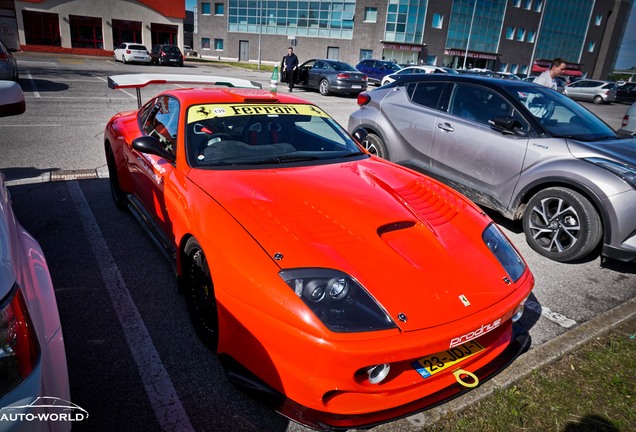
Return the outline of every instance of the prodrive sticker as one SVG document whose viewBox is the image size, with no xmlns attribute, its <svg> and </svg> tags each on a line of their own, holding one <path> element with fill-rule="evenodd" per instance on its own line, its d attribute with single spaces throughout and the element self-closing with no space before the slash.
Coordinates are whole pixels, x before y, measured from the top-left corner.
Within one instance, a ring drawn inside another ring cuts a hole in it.
<svg viewBox="0 0 636 432">
<path fill-rule="evenodd" d="M 250 115 L 269 115 L 273 116 L 284 115 L 308 115 L 312 116 L 329 117 L 326 113 L 319 108 L 313 105 L 297 104 L 246 104 L 210 104 L 194 106 L 189 109 L 187 122 L 190 123 L 215 117 L 220 117 Z"/>
</svg>

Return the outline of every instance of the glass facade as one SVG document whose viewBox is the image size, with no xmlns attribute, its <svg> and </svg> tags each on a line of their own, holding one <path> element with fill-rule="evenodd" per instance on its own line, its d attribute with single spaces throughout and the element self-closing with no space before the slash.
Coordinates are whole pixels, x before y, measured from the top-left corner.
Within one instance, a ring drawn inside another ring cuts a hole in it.
<svg viewBox="0 0 636 432">
<path fill-rule="evenodd" d="M 561 0 L 547 2 L 544 6 L 544 21 L 537 42 L 536 59 L 551 59 L 559 57 L 571 62 L 580 62 L 583 45 L 587 32 L 594 3 L 587 0 Z"/>
<path fill-rule="evenodd" d="M 389 0 L 386 19 L 384 40 L 390 42 L 401 42 L 419 44 L 423 44 L 423 34 L 428 0 Z"/>
<path fill-rule="evenodd" d="M 355 0 L 332 1 L 285 1 L 263 0 L 228 0 L 228 30 L 232 32 L 241 32 L 286 35 L 291 36 L 310 36 L 351 39 L 353 32 L 353 21 L 355 9 Z"/>
<path fill-rule="evenodd" d="M 467 49 L 469 34 L 470 40 L 469 50 L 474 51 L 497 53 L 506 4 L 506 0 L 453 0 L 448 36 L 446 44 L 446 48 Z"/>
</svg>

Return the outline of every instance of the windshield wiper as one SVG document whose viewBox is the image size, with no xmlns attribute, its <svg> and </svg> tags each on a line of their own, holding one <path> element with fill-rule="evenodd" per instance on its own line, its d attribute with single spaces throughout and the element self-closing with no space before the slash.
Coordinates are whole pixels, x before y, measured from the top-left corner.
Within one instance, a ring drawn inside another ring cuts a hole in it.
<svg viewBox="0 0 636 432">
<path fill-rule="evenodd" d="M 270 164 L 294 162 L 300 162 L 316 160 L 321 158 L 314 156 L 296 156 L 289 155 L 285 156 L 279 156 L 257 161 L 250 163 L 250 165 Z"/>
</svg>

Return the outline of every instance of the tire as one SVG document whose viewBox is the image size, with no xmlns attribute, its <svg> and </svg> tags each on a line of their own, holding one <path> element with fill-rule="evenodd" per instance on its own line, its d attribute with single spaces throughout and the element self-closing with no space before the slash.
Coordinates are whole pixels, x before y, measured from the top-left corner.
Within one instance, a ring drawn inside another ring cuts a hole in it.
<svg viewBox="0 0 636 432">
<path fill-rule="evenodd" d="M 603 104 L 603 98 L 600 96 L 595 96 L 593 100 L 594 103 L 598 105 Z"/>
<path fill-rule="evenodd" d="M 191 238 L 187 242 L 184 248 L 181 281 L 191 321 L 198 336 L 206 346 L 215 352 L 218 345 L 218 312 L 210 270 L 204 252 L 195 239 Z"/>
<path fill-rule="evenodd" d="M 330 94 L 330 87 L 329 83 L 327 79 L 322 79 L 319 84 L 319 91 L 321 95 L 326 96 Z"/>
<path fill-rule="evenodd" d="M 121 190 L 118 175 L 115 158 L 112 150 L 109 145 L 107 145 L 106 152 L 107 165 L 109 174 L 109 180 L 112 199 L 117 208 L 122 211 L 128 211 L 128 200 L 124 192 Z"/>
<path fill-rule="evenodd" d="M 540 191 L 530 199 L 523 215 L 523 229 L 528 243 L 535 251 L 544 256 L 558 262 L 570 262 L 583 258 L 589 254 L 598 246 L 602 236 L 602 224 L 598 213 L 588 199 L 578 192 L 566 188 L 554 187 Z"/>
<path fill-rule="evenodd" d="M 382 139 L 377 135 L 373 133 L 369 133 L 366 138 L 363 142 L 365 149 L 371 153 L 381 158 L 388 159 L 388 152 L 384 143 Z"/>
</svg>

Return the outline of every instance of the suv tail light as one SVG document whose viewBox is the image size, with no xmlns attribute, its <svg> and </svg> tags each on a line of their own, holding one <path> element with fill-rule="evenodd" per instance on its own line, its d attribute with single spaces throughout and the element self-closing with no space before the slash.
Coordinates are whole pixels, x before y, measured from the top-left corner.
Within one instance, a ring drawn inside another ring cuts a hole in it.
<svg viewBox="0 0 636 432">
<path fill-rule="evenodd" d="M 362 92 L 358 94 L 357 99 L 357 104 L 361 107 L 369 103 L 371 100 L 370 96 L 366 93 L 368 92 Z"/>
<path fill-rule="evenodd" d="M 622 127 L 624 127 L 628 125 L 629 119 L 629 115 L 626 114 L 623 119 L 622 123 Z"/>
<path fill-rule="evenodd" d="M 40 353 L 39 346 L 33 325 L 20 288 L 16 285 L 6 300 L 0 303 L 0 372 L 0 398 L 23 381 L 32 371 L 37 363 Z"/>
</svg>

